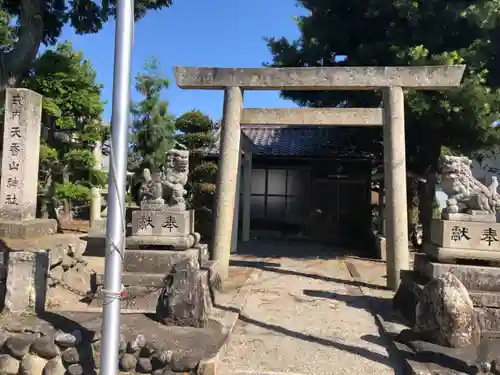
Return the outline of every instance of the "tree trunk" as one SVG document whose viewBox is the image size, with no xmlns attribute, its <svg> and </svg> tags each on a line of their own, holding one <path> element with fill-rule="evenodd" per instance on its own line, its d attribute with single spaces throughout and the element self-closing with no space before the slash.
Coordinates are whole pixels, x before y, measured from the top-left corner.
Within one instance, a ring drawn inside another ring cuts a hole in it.
<svg viewBox="0 0 500 375">
<path fill-rule="evenodd" d="M 7 52 L 0 52 L 0 93 L 4 93 L 7 88 L 16 86 L 22 77 L 32 66 L 35 60 L 44 35 L 44 27 L 43 16 L 45 5 L 45 0 L 21 0 L 20 8 L 21 10 L 19 17 L 19 27 L 17 35 L 18 39 L 11 50 Z"/>
</svg>

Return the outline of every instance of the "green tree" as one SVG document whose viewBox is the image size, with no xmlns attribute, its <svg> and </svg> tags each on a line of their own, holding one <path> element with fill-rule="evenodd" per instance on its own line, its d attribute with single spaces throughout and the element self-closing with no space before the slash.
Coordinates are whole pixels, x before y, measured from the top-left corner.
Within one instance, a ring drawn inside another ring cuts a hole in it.
<svg viewBox="0 0 500 375">
<path fill-rule="evenodd" d="M 106 183 L 106 175 L 102 172 L 95 170 L 96 162 L 91 152 L 96 141 L 106 139 L 108 128 L 101 126 L 101 116 L 103 109 L 103 103 L 100 98 L 102 85 L 96 83 L 96 73 L 88 60 L 84 60 L 82 53 L 72 49 L 71 42 L 58 44 L 55 50 L 48 50 L 38 58 L 30 75 L 25 81 L 25 86 L 43 95 L 42 134 L 40 153 L 39 192 L 41 199 L 42 215 L 48 216 L 48 207 L 57 208 L 62 201 L 64 208 L 64 215 L 59 218 L 68 221 L 72 216 L 74 203 L 87 203 L 90 198 L 90 187 L 101 186 Z"/>
<path fill-rule="evenodd" d="M 197 230 L 206 238 L 211 235 L 212 214 L 216 185 L 217 164 L 213 161 L 206 160 L 207 151 L 216 145 L 216 140 L 214 136 L 215 124 L 209 117 L 198 110 L 194 110 L 185 113 L 176 119 L 175 126 L 180 133 L 177 137 L 178 141 L 190 150 L 190 169 L 187 187 L 187 201 L 190 207 L 196 211 L 196 220 Z"/>
<path fill-rule="evenodd" d="M 23 75 L 33 67 L 39 48 L 42 43 L 49 46 L 55 44 L 60 36 L 64 27 L 68 25 L 73 28 L 79 34 L 97 33 L 110 18 L 115 16 L 117 0 L 94 1 L 90 0 L 67 1 L 63 0 L 0 0 L 0 92 L 4 91 L 6 87 L 13 87 L 19 82 Z M 172 4 L 172 0 L 134 0 L 136 20 L 144 17 L 148 10 L 158 10 L 168 7 Z"/>
<path fill-rule="evenodd" d="M 145 99 L 133 104 L 131 109 L 133 117 L 131 150 L 129 158 L 131 170 L 141 171 L 145 168 L 149 168 L 153 172 L 160 171 L 165 163 L 165 154 L 175 145 L 175 119 L 168 111 L 168 101 L 161 99 L 161 95 L 164 90 L 168 89 L 169 81 L 163 76 L 160 65 L 156 59 L 152 58 L 144 63 L 144 70 L 136 76 L 136 89 Z"/>
<path fill-rule="evenodd" d="M 426 177 L 428 182 L 420 187 L 420 218 L 426 233 L 431 216 L 437 163 L 443 145 L 456 152 L 469 154 L 495 145 L 499 139 L 498 132 L 492 126 L 492 122 L 500 117 L 500 104 L 498 87 L 500 83 L 500 68 L 498 64 L 500 36 L 500 1 L 462 1 L 364 0 L 339 1 L 299 0 L 300 5 L 308 11 L 307 15 L 296 18 L 301 34 L 299 39 L 291 42 L 283 38 L 269 38 L 267 42 L 272 53 L 274 66 L 374 66 L 460 64 L 467 65 L 461 89 L 445 92 L 427 92 L 407 91 L 405 109 L 408 168 L 417 173 Z M 283 97 L 293 100 L 301 105 L 314 107 L 361 106 L 377 107 L 381 104 L 380 93 L 373 92 L 282 92 Z M 381 153 L 381 132 L 368 129 L 354 129 L 350 138 L 356 145 Z"/>
</svg>

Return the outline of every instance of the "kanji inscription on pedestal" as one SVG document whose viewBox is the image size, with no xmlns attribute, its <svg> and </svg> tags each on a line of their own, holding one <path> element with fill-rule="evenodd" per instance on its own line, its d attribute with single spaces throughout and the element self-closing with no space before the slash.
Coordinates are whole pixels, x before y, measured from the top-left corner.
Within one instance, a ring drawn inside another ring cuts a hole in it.
<svg viewBox="0 0 500 375">
<path fill-rule="evenodd" d="M 16 221 L 34 219 L 36 212 L 40 140 L 41 124 L 42 96 L 30 90 L 24 89 L 10 89 L 6 90 L 6 101 L 5 106 L 2 163 L 0 193 L 0 219 Z"/>
</svg>

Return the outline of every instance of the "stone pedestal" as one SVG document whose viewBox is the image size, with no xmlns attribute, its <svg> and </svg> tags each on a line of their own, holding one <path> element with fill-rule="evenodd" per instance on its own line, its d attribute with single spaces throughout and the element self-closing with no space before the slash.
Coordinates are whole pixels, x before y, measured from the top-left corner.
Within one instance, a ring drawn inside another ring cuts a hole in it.
<svg viewBox="0 0 500 375">
<path fill-rule="evenodd" d="M 458 259 L 473 260 L 500 261 L 500 225 L 495 222 L 459 221 L 433 219 L 431 227 L 431 240 L 432 244 L 424 244 L 424 252 L 431 257 L 442 262 L 450 262 Z M 469 215 L 469 219 L 475 216 Z"/>
<path fill-rule="evenodd" d="M 200 243 L 197 247 L 182 251 L 170 250 L 127 250 L 125 254 L 123 282 L 128 295 L 121 301 L 121 313 L 149 313 L 156 314 L 167 324 L 176 325 L 203 326 L 207 321 L 207 315 L 211 310 L 213 303 L 209 286 L 216 270 L 216 262 L 208 260 L 208 246 Z M 95 278 L 99 289 L 103 287 L 104 275 L 100 274 Z M 102 300 L 98 298 L 91 303 L 95 307 L 102 307 Z"/>
<path fill-rule="evenodd" d="M 41 112 L 42 96 L 30 90 L 24 89 L 7 89 L 5 106 L 2 163 L 2 172 L 0 190 L 0 237 L 13 238 L 27 238 L 56 233 L 57 225 L 55 220 L 36 220 L 36 213 L 41 123 Z"/>
<path fill-rule="evenodd" d="M 128 295 L 121 301 L 121 308 L 123 313 L 152 313 L 157 315 L 158 319 L 168 325 L 174 325 L 202 327 L 208 322 L 207 317 L 213 303 L 209 289 L 210 281 L 213 277 L 216 263 L 209 261 L 208 246 L 200 243 L 200 235 L 194 232 L 194 211 L 165 208 L 163 204 L 158 205 L 149 203 L 141 205 L 141 209 L 132 213 L 132 235 L 126 239 L 126 249 L 123 270 L 123 284 Z M 97 275 L 96 281 L 98 288 L 102 288 L 103 275 Z M 98 298 L 91 303 L 97 307 L 102 307 L 102 301 Z"/>
<path fill-rule="evenodd" d="M 132 213 L 132 235 L 126 239 L 127 248 L 138 249 L 150 246 L 157 248 L 162 248 L 176 250 L 185 250 L 196 246 L 200 240 L 200 235 L 194 231 L 194 211 L 190 210 L 182 211 L 167 209 L 149 210 L 145 210 L 143 205 L 140 210 Z"/>
<path fill-rule="evenodd" d="M 6 281 L 5 310 L 11 313 L 19 313 L 42 312 L 45 305 L 46 281 L 49 265 L 49 254 L 43 251 L 39 252 L 13 251 L 9 251 L 7 258 L 7 276 Z"/>
<path fill-rule="evenodd" d="M 433 220 L 431 227 L 431 243 L 423 246 L 424 253 L 415 255 L 414 270 L 403 272 L 401 276 L 401 285 L 397 292 L 393 302 L 396 309 L 402 312 L 410 322 L 414 322 L 416 305 L 421 291 L 426 283 L 449 272 L 458 278 L 467 289 L 486 332 L 500 331 L 500 267 L 496 267 L 500 261 L 500 225 L 487 217 L 492 215 L 479 215 L 449 214 L 448 217 L 462 220 Z M 490 220 L 485 222 L 478 221 L 480 217 Z"/>
</svg>

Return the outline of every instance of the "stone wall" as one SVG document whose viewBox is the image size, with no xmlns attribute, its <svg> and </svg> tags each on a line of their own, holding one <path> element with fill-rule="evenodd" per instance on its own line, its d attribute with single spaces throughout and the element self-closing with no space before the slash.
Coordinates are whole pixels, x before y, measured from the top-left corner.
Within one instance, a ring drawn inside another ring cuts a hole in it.
<svg viewBox="0 0 500 375">
<path fill-rule="evenodd" d="M 100 366 L 100 335 L 92 338 L 83 337 L 82 331 L 77 330 L 70 332 L 59 331 L 53 334 L 42 336 L 41 334 L 21 333 L 14 334 L 2 332 L 0 344 L 0 372 L 4 375 L 65 375 L 88 375 L 95 374 Z M 156 375 L 167 374 L 171 372 L 192 373 L 198 365 L 199 358 L 176 355 L 173 351 L 159 348 L 153 343 L 147 341 L 143 335 L 138 335 L 133 340 L 127 341 L 122 337 L 119 350 L 119 367 L 121 371 Z"/>
<path fill-rule="evenodd" d="M 85 249 L 85 243 L 81 243 L 62 245 L 50 250 L 49 254 L 50 266 L 48 273 L 46 304 L 46 308 L 61 308 L 68 303 L 72 303 L 85 297 L 91 291 L 91 279 L 95 271 L 88 267 L 87 261 L 82 256 Z"/>
</svg>

